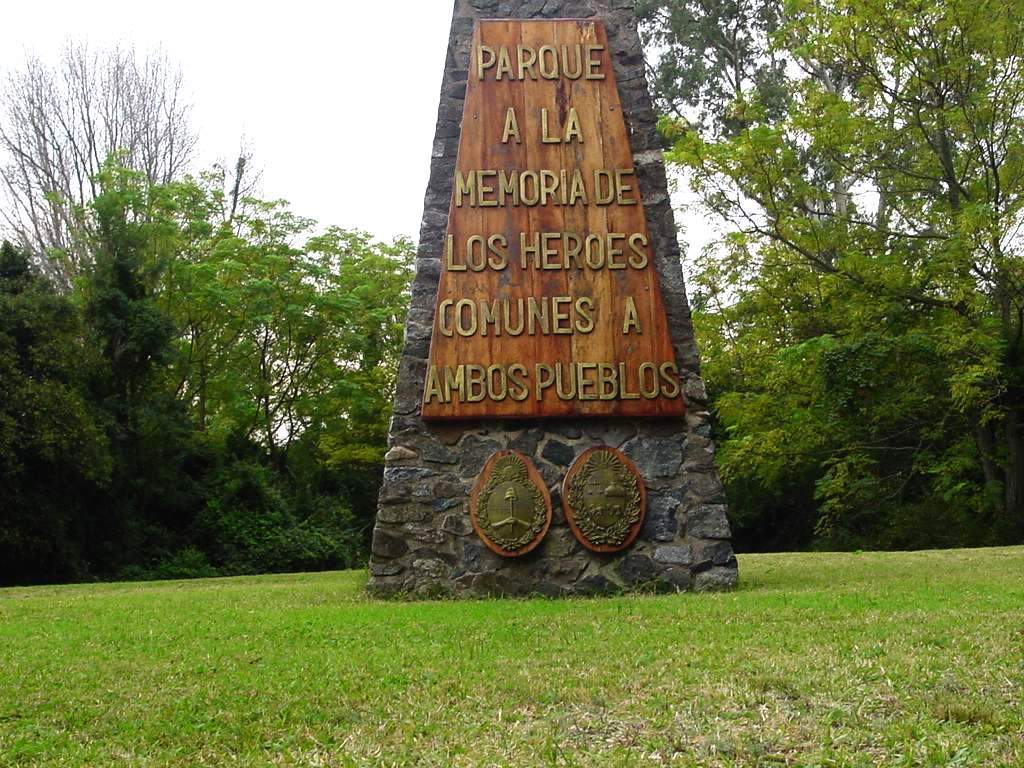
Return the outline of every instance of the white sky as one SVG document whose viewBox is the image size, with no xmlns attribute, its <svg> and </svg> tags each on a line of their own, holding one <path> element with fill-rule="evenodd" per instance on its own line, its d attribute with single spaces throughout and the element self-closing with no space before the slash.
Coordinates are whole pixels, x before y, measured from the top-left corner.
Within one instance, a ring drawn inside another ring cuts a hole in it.
<svg viewBox="0 0 1024 768">
<path fill-rule="evenodd" d="M 296 213 L 329 224 L 366 230 L 385 240 L 400 234 L 417 238 L 452 9 L 452 0 L 403 0 L 377 3 L 358 0 L 268 2 L 227 0 L 179 0 L 171 5 L 121 0 L 47 0 L 5 4 L 0 30 L 0 74 L 20 64 L 28 51 L 54 63 L 69 37 L 101 48 L 120 42 L 134 45 L 142 52 L 160 45 L 181 66 L 193 103 L 193 123 L 200 137 L 198 161 L 202 167 L 219 160 L 234 161 L 243 137 L 262 173 L 263 196 L 288 199 Z M 706 233 L 691 232 L 691 239 L 705 240 Z M 698 221 L 686 215 L 691 230 Z"/>
</svg>

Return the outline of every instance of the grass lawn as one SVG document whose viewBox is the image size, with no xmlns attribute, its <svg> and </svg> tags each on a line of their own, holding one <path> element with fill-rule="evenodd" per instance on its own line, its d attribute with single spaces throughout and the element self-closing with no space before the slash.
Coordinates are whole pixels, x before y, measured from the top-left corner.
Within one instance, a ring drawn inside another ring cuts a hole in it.
<svg viewBox="0 0 1024 768">
<path fill-rule="evenodd" d="M 385 604 L 362 596 L 363 573 L 351 572 L 154 583 L 94 585 L 0 590 L 0 766 L 142 766 L 575 765 L 1024 766 L 1024 548 L 912 553 L 752 555 L 740 557 L 741 589 L 732 594 Z"/>
</svg>

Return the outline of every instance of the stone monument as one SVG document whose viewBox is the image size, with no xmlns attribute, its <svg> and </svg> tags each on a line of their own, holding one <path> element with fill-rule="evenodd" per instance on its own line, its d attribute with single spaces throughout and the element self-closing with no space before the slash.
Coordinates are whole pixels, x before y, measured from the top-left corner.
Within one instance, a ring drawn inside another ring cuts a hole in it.
<svg viewBox="0 0 1024 768">
<path fill-rule="evenodd" d="M 737 573 L 682 274 L 679 249 L 632 3 L 628 0 L 457 0 L 451 29 L 409 314 L 371 554 L 369 590 L 376 595 L 592 594 L 630 589 L 705 590 L 733 587 Z"/>
</svg>

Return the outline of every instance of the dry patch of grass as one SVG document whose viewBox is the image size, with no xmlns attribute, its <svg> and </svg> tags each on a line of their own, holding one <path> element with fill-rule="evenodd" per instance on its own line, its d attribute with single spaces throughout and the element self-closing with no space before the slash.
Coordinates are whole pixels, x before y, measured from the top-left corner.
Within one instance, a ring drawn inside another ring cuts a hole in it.
<svg viewBox="0 0 1024 768">
<path fill-rule="evenodd" d="M 557 765 L 562 766 L 1024 766 L 1024 548 L 915 553 L 765 555 L 740 557 L 742 588 L 733 594 L 628 597 L 590 600 L 500 600 L 471 602 L 385 603 L 364 599 L 362 573 L 339 573 L 196 581 L 0 590 L 0 766 L 405 766 Z"/>
</svg>

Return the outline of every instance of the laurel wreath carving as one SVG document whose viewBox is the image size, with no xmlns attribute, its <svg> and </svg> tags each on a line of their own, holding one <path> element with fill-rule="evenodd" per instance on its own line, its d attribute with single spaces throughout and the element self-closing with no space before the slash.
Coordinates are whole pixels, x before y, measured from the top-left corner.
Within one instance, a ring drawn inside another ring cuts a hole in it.
<svg viewBox="0 0 1024 768">
<path fill-rule="evenodd" d="M 476 511 L 477 524 L 486 537 L 506 551 L 513 552 L 529 544 L 543 530 L 547 520 L 547 508 L 542 493 L 530 479 L 526 465 L 519 456 L 511 455 L 500 458 L 496 463 L 490 479 L 478 495 Z M 523 491 L 530 494 L 533 515 L 532 524 L 525 532 L 517 536 L 510 535 L 492 525 L 486 511 L 491 497 L 499 485 L 509 482 L 515 483 Z"/>
<path fill-rule="evenodd" d="M 641 519 L 641 493 L 637 478 L 613 452 L 605 450 L 593 452 L 574 477 L 568 498 L 569 503 L 573 510 L 576 526 L 587 540 L 595 545 L 619 546 L 625 543 L 633 526 Z M 615 507 L 621 506 L 621 513 L 614 515 L 610 521 L 603 523 L 597 518 L 607 516 L 608 505 L 603 506 L 586 502 L 585 490 L 592 476 L 602 470 L 611 471 L 617 484 L 624 492 L 624 504 L 616 503 Z"/>
</svg>

